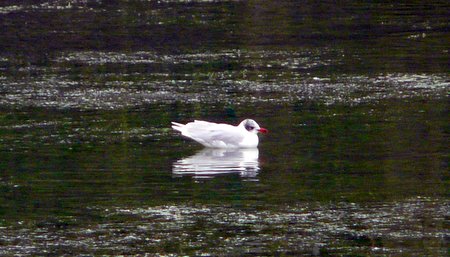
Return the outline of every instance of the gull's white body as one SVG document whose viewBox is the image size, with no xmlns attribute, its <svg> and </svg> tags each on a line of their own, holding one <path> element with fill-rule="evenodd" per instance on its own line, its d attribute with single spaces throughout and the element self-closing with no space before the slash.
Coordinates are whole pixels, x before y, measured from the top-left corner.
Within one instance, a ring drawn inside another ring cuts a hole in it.
<svg viewBox="0 0 450 257">
<path fill-rule="evenodd" d="M 257 134 L 259 132 L 266 133 L 267 129 L 260 128 L 258 124 L 253 120 L 247 119 L 242 122 L 237 126 L 226 124 L 221 124 L 196 120 L 187 124 L 183 124 L 172 122 L 172 128 L 181 132 L 181 134 L 196 141 L 206 147 L 215 148 L 254 148 L 258 146 L 259 140 Z M 248 127 L 250 123 L 252 127 Z"/>
</svg>

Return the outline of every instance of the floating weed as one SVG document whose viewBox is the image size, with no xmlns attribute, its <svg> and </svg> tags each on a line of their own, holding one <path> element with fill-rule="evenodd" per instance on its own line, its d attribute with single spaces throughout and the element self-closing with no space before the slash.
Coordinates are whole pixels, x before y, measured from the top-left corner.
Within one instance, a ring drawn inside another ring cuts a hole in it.
<svg viewBox="0 0 450 257">
<path fill-rule="evenodd" d="M 287 206 L 277 206 L 272 210 L 260 211 L 213 205 L 167 205 L 151 207 L 126 208 L 122 207 L 111 208 L 93 207 L 90 211 L 100 212 L 103 221 L 99 224 L 82 224 L 67 227 L 63 230 L 54 230 L 42 223 L 39 230 L 32 230 L 23 225 L 1 230 L 3 243 L 2 254 L 16 253 L 29 254 L 46 251 L 53 252 L 58 249 L 62 253 L 73 252 L 108 253 L 132 253 L 137 254 L 150 250 L 156 254 L 178 254 L 182 252 L 198 252 L 219 255 L 224 252 L 239 254 L 249 253 L 256 254 L 311 254 L 313 249 L 317 252 L 324 251 L 335 254 L 347 253 L 358 254 L 365 253 L 406 254 L 412 249 L 409 242 L 423 240 L 430 242 L 430 247 L 448 237 L 448 231 L 442 229 L 444 218 L 448 211 L 449 204 L 435 199 L 425 198 L 416 198 L 403 201 L 379 204 L 375 203 L 362 205 L 351 203 L 323 204 L 319 203 L 300 204 Z M 384 239 L 403 243 L 386 245 L 381 243 Z M 66 248 L 60 248 L 61 242 Z"/>
</svg>

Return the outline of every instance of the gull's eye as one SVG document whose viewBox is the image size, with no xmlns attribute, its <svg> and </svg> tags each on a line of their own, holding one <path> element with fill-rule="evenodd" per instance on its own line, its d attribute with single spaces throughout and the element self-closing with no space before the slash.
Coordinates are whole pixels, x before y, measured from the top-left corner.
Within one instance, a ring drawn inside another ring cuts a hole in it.
<svg viewBox="0 0 450 257">
<path fill-rule="evenodd" d="M 246 130 L 251 131 L 255 128 L 252 126 L 247 125 L 245 126 Z"/>
</svg>

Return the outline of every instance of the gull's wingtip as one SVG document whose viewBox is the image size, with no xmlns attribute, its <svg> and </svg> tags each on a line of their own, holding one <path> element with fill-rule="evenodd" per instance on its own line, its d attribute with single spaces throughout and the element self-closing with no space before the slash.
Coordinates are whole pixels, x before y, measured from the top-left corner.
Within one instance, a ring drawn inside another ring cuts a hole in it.
<svg viewBox="0 0 450 257">
<path fill-rule="evenodd" d="M 174 122 L 173 121 L 171 122 L 172 126 L 171 126 L 174 130 L 181 131 L 181 130 L 185 125 L 180 123 Z"/>
<path fill-rule="evenodd" d="M 185 125 L 180 123 L 174 122 L 172 120 L 171 124 L 175 126 L 183 126 Z"/>
</svg>

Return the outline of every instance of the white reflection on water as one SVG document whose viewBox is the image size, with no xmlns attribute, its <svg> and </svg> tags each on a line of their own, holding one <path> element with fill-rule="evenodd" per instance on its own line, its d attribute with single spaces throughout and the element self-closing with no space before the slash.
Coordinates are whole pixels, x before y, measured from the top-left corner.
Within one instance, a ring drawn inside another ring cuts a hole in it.
<svg viewBox="0 0 450 257">
<path fill-rule="evenodd" d="M 175 176 L 182 176 L 186 175 L 201 178 L 207 178 L 223 174 L 238 174 L 242 177 L 251 178 L 256 177 L 260 168 L 258 159 L 259 155 L 259 152 L 257 148 L 245 149 L 214 149 L 206 148 L 189 157 L 183 158 L 174 162 L 172 171 Z"/>
</svg>

